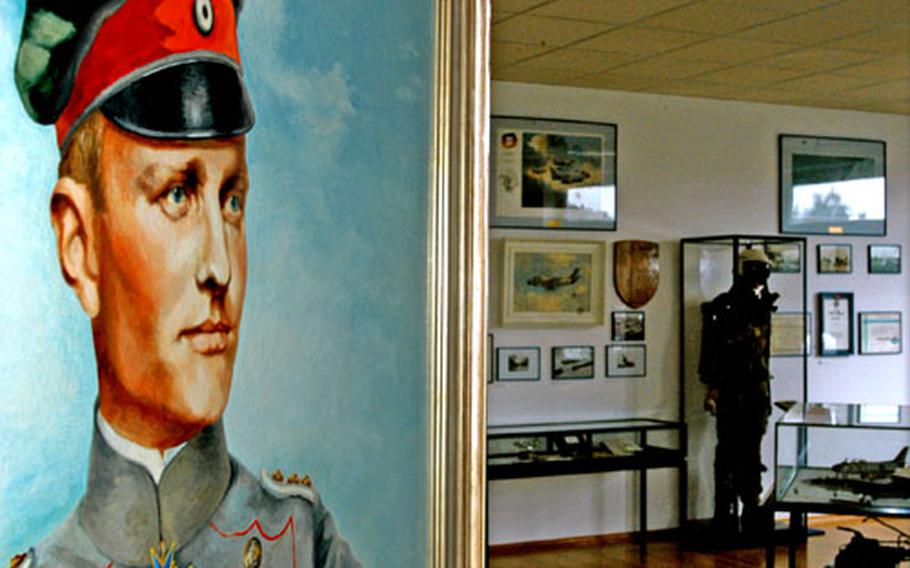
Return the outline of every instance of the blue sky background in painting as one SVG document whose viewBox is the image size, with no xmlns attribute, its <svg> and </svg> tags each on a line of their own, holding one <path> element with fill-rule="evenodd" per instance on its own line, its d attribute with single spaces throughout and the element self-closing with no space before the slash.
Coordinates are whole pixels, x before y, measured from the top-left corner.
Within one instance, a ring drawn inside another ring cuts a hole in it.
<svg viewBox="0 0 910 568">
<path fill-rule="evenodd" d="M 232 397 L 225 419 L 231 450 L 252 470 L 280 468 L 310 474 L 362 562 L 377 566 L 415 566 L 425 563 L 427 502 L 425 314 L 427 173 L 432 52 L 432 3 L 400 0 L 394 6 L 370 1 L 314 2 L 249 0 L 241 17 L 240 37 L 248 84 L 258 115 L 248 146 L 253 185 L 248 206 L 249 281 Z M 59 273 L 47 209 L 58 156 L 51 128 L 31 124 L 21 107 L 11 76 L 25 0 L 0 4 L 0 307 L 0 512 L 0 560 L 37 542 L 67 515 L 83 491 L 96 386 L 89 324 Z"/>
</svg>

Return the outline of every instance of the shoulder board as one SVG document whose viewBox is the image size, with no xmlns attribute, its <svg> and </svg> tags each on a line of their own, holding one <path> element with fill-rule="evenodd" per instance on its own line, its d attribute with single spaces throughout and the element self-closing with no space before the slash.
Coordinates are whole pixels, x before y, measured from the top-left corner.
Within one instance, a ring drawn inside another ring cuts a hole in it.
<svg viewBox="0 0 910 568">
<path fill-rule="evenodd" d="M 309 476 L 299 477 L 296 473 L 286 477 L 279 469 L 270 474 L 264 468 L 261 472 L 261 483 L 269 492 L 279 497 L 295 496 L 300 497 L 314 504 L 318 504 L 320 500 L 318 492 L 312 485 Z"/>
<path fill-rule="evenodd" d="M 11 558 L 9 564 L 9 568 L 29 568 L 32 563 L 30 554 L 25 553 L 23 554 L 17 554 Z"/>
</svg>

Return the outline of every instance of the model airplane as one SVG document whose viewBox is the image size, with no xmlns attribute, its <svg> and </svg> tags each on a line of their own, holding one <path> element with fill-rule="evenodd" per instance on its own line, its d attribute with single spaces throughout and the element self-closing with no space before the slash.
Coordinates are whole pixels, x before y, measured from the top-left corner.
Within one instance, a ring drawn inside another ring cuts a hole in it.
<svg viewBox="0 0 910 568">
<path fill-rule="evenodd" d="M 833 471 L 841 476 L 857 475 L 862 479 L 867 481 L 881 479 L 892 478 L 895 472 L 899 468 L 904 467 L 909 447 L 905 446 L 892 460 L 881 461 L 851 460 L 846 460 L 831 467 Z"/>
<path fill-rule="evenodd" d="M 838 499 L 838 492 L 846 492 L 859 496 L 859 503 L 868 505 L 878 499 L 910 499 L 910 480 L 894 477 L 888 481 L 868 481 L 860 479 L 829 476 L 807 480 L 809 483 L 830 490 L 835 494 L 831 502 L 852 502 Z"/>
<path fill-rule="evenodd" d="M 581 279 L 581 271 L 577 266 L 569 276 L 554 276 L 550 277 L 534 276 L 526 281 L 529 286 L 537 287 L 552 291 L 558 288 L 574 284 Z"/>
</svg>

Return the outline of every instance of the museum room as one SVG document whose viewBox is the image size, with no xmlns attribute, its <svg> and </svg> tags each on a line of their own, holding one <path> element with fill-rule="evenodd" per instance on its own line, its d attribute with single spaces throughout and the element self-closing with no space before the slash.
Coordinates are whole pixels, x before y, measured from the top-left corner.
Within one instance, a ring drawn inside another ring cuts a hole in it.
<svg viewBox="0 0 910 568">
<path fill-rule="evenodd" d="M 903 344 L 910 285 L 902 254 L 910 245 L 910 7 L 906 0 L 778 0 L 744 3 L 731 0 L 493 0 L 491 18 L 487 424 L 487 540 L 491 568 L 565 566 L 895 566 L 910 555 L 910 491 L 910 358 Z"/>
</svg>

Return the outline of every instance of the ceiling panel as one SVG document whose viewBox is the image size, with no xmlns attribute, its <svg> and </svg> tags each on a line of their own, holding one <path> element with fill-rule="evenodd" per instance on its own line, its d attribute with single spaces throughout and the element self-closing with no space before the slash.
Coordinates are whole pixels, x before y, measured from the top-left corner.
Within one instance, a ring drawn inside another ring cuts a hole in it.
<svg viewBox="0 0 910 568">
<path fill-rule="evenodd" d="M 692 96 L 910 114 L 910 0 L 749 0 L 748 4 L 740 0 L 493 0 L 492 74 L 494 79 Z"/>
<path fill-rule="evenodd" d="M 534 9 L 529 12 L 538 15 L 621 24 L 628 24 L 647 17 L 667 11 L 692 2 L 692 0 L 557 0 Z"/>
<path fill-rule="evenodd" d="M 639 23 L 651 27 L 662 28 L 713 34 L 726 34 L 766 23 L 784 19 L 790 16 L 789 12 L 759 8 L 750 4 L 747 10 L 740 4 L 736 4 L 715 0 L 708 0 L 688 5 L 647 19 Z"/>
</svg>

